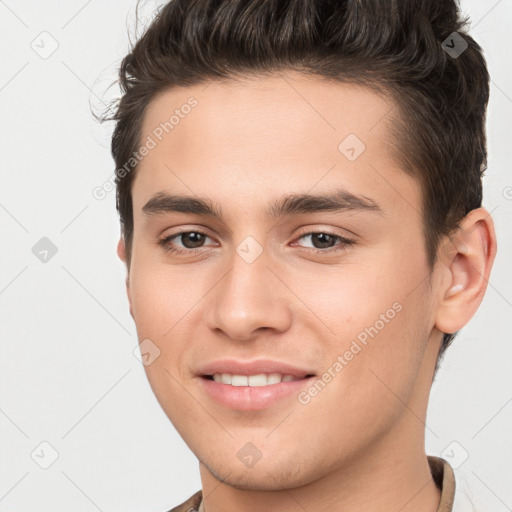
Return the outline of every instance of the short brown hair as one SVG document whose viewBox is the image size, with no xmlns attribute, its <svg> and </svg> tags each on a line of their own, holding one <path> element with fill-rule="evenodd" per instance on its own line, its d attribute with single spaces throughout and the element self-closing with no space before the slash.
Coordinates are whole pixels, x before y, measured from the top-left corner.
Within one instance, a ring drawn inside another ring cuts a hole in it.
<svg viewBox="0 0 512 512">
<path fill-rule="evenodd" d="M 119 173 L 140 145 L 142 121 L 146 108 L 156 93 L 174 86 L 186 86 L 217 79 L 292 70 L 341 82 L 358 83 L 385 92 L 395 101 L 399 111 L 394 124 L 393 134 L 404 170 L 419 179 L 423 193 L 423 224 L 426 251 L 431 270 L 436 262 L 439 243 L 443 235 L 449 235 L 468 212 L 482 205 L 482 175 L 486 168 L 485 114 L 489 96 L 489 76 L 481 48 L 463 29 L 468 22 L 460 17 L 459 6 L 454 0 L 172 0 L 158 10 L 156 17 L 122 61 L 119 72 L 119 82 L 123 94 L 111 116 L 104 115 L 102 119 L 116 121 L 111 148 L 116 167 L 117 206 L 127 250 L 127 262 L 129 266 L 133 233 L 133 213 L 131 191 L 137 165 L 129 172 Z M 445 333 L 440 356 L 458 333 Z M 457 43 L 463 50 L 459 55 L 448 52 Z"/>
</svg>

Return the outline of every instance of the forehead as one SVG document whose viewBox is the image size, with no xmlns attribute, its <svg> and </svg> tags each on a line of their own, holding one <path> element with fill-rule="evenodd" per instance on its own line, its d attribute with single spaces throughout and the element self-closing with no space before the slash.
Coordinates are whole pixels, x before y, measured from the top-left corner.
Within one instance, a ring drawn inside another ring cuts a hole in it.
<svg viewBox="0 0 512 512">
<path fill-rule="evenodd" d="M 326 139 L 334 143 L 348 133 L 354 133 L 362 139 L 368 139 L 368 132 L 373 131 L 376 138 L 381 138 L 386 135 L 385 124 L 378 126 L 393 109 L 391 100 L 369 88 L 325 80 L 319 77 L 290 72 L 263 77 L 259 76 L 249 76 L 200 84 L 189 87 L 176 87 L 162 91 L 149 103 L 144 116 L 142 130 L 144 134 L 151 133 L 160 126 L 170 121 L 164 136 L 171 130 L 178 137 L 187 137 L 190 124 L 196 137 L 202 137 L 206 143 L 214 138 L 216 147 L 233 149 L 233 142 L 250 134 L 269 143 L 279 134 L 279 146 L 285 141 L 291 144 L 300 139 L 304 131 L 308 131 L 312 145 Z M 192 97 L 197 106 L 189 107 Z M 182 122 L 189 117 L 196 122 Z M 223 136 L 229 133 L 229 139 Z"/>
<path fill-rule="evenodd" d="M 388 124 L 396 110 L 391 100 L 369 88 L 329 81 L 316 77 L 295 73 L 286 73 L 263 77 L 257 76 L 199 84 L 188 87 L 176 87 L 160 92 L 149 104 L 144 115 L 140 141 L 152 139 L 154 146 L 139 164 L 134 186 L 141 197 L 134 197 L 134 208 L 141 209 L 143 201 L 166 189 L 205 196 L 214 191 L 220 201 L 234 201 L 233 192 L 242 200 L 253 200 L 255 189 L 267 197 L 278 195 L 284 191 L 300 193 L 345 185 L 347 189 L 370 196 L 377 190 L 390 205 L 396 202 L 397 190 L 409 196 L 408 202 L 418 202 L 418 186 L 401 168 L 394 155 Z"/>
</svg>

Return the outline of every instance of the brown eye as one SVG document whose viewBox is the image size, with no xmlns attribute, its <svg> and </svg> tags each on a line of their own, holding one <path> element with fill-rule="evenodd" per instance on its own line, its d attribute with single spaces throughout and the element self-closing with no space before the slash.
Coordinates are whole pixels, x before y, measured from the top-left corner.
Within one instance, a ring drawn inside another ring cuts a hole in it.
<svg viewBox="0 0 512 512">
<path fill-rule="evenodd" d="M 203 233 L 195 232 L 186 232 L 178 235 L 177 238 L 180 238 L 182 243 L 185 248 L 193 249 L 201 246 L 202 243 L 206 237 Z"/>
<path fill-rule="evenodd" d="M 165 251 L 177 254 L 181 254 L 194 253 L 194 251 L 202 248 L 205 239 L 209 238 L 206 234 L 198 231 L 183 231 L 168 236 L 160 240 L 159 239 L 159 244 L 163 247 Z M 181 243 L 177 243 L 178 240 Z"/>
<path fill-rule="evenodd" d="M 319 253 L 331 252 L 329 251 L 342 249 L 349 245 L 355 244 L 355 241 L 346 238 L 335 234 L 324 232 L 312 232 L 301 235 L 298 240 L 303 239 L 310 238 L 311 244 L 309 247 Z"/>
<path fill-rule="evenodd" d="M 326 233 L 315 233 L 310 235 L 313 246 L 320 249 L 324 248 L 329 248 L 335 245 L 336 237 Z"/>
</svg>

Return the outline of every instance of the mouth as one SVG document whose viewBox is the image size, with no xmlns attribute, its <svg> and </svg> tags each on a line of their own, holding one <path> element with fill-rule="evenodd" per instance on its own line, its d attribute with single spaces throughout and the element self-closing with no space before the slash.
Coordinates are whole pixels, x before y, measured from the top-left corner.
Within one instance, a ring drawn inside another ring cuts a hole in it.
<svg viewBox="0 0 512 512">
<path fill-rule="evenodd" d="M 311 384 L 312 380 L 316 375 L 311 367 L 304 365 L 294 365 L 284 360 L 262 359 L 249 360 L 231 359 L 223 359 L 210 362 L 198 368 L 196 372 L 203 391 L 207 397 L 225 408 L 233 410 L 252 411 L 269 409 L 285 400 L 289 400 L 296 396 L 306 387 Z"/>
<path fill-rule="evenodd" d="M 309 373 L 301 376 L 282 373 L 271 373 L 241 374 L 220 373 L 206 374 L 200 376 L 200 380 L 205 395 L 214 402 L 226 409 L 241 411 L 256 411 L 269 410 L 287 400 L 298 399 L 300 392 L 312 384 L 315 374 Z"/>
<path fill-rule="evenodd" d="M 307 374 L 303 376 L 298 376 L 273 372 L 275 373 L 263 373 L 248 375 L 224 373 L 216 373 L 208 375 L 202 375 L 202 378 L 210 381 L 235 387 L 266 387 L 288 382 L 292 382 L 311 378 L 315 376 L 314 374 Z"/>
</svg>

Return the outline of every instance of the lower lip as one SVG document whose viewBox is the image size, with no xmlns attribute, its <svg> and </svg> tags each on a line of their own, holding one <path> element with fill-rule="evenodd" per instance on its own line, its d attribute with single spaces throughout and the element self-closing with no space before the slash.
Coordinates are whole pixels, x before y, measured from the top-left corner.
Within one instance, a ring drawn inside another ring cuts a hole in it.
<svg viewBox="0 0 512 512">
<path fill-rule="evenodd" d="M 314 377 L 305 378 L 293 381 L 279 383 L 266 386 L 234 386 L 217 382 L 203 377 L 200 378 L 207 394 L 215 401 L 221 405 L 233 409 L 247 411 L 253 411 L 267 408 L 273 405 L 280 400 L 300 392 L 302 388 L 308 386 Z"/>
</svg>

